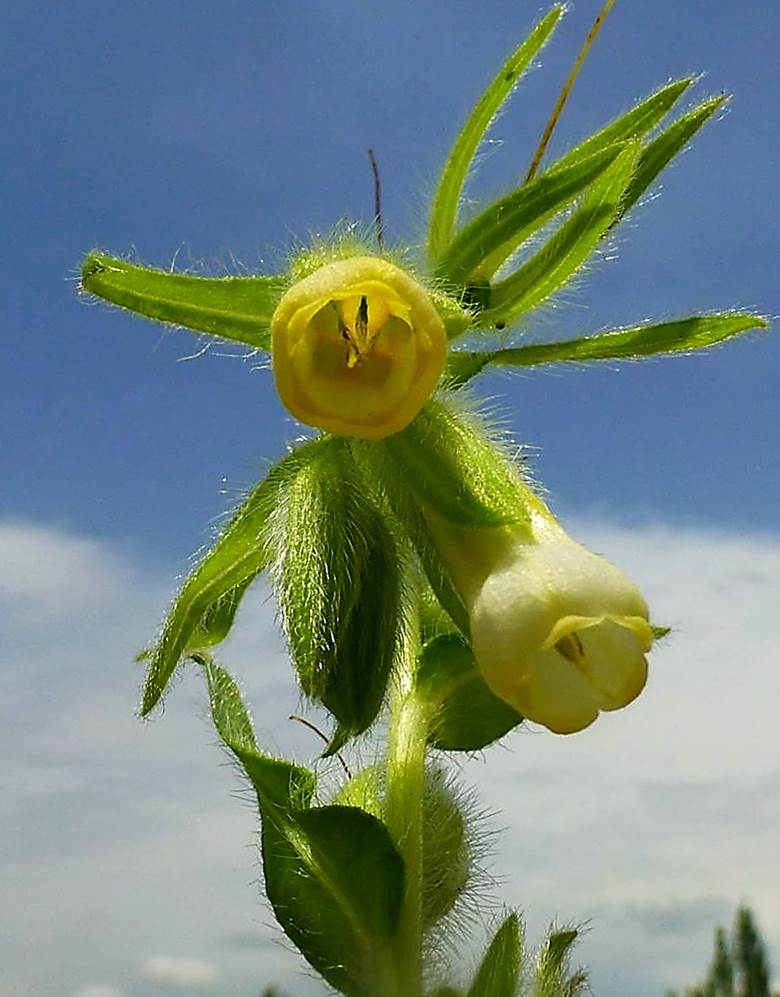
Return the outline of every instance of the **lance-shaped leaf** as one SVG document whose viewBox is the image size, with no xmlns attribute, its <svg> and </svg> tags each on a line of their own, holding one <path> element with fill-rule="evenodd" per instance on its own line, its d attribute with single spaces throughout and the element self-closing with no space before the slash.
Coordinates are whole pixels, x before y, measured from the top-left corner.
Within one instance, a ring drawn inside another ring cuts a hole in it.
<svg viewBox="0 0 780 997">
<path fill-rule="evenodd" d="M 645 135 L 660 123 L 683 94 L 695 81 L 695 77 L 687 77 L 669 83 L 635 105 L 626 113 L 618 117 L 555 160 L 548 169 L 556 171 L 589 156 L 617 142 L 622 142 Z"/>
<path fill-rule="evenodd" d="M 626 214 L 674 157 L 683 150 L 699 130 L 729 99 L 729 95 L 721 94 L 706 100 L 678 119 L 644 147 L 638 160 L 634 174 L 625 192 L 616 222 Z"/>
<path fill-rule="evenodd" d="M 479 750 L 496 741 L 524 720 L 515 709 L 496 696 L 488 687 L 478 670 L 471 650 L 460 636 L 452 634 L 438 637 L 426 644 L 420 658 L 416 679 L 419 692 L 429 706 L 432 718 L 428 742 L 440 750 L 473 751 Z"/>
<path fill-rule="evenodd" d="M 479 967 L 473 983 L 468 992 L 467 997 L 516 997 L 519 984 L 522 956 L 522 933 L 519 919 L 516 913 L 511 912 L 496 933 Z"/>
<path fill-rule="evenodd" d="M 390 672 L 402 639 L 401 555 L 388 525 L 372 500 L 368 485 L 352 458 L 349 440 L 340 436 L 326 439 L 313 460 L 281 489 L 275 533 L 273 576 L 290 653 L 305 694 L 322 702 L 339 721 L 341 736 L 361 733 L 372 723 L 381 708 Z"/>
<path fill-rule="evenodd" d="M 148 714 L 159 701 L 181 657 L 188 649 L 212 645 L 225 637 L 230 627 L 240 598 L 248 585 L 269 564 L 268 534 L 271 515 L 275 509 L 280 485 L 307 463 L 321 442 L 314 441 L 293 452 L 273 469 L 239 508 L 216 543 L 187 578 L 169 613 L 157 644 L 148 656 L 149 666 L 141 706 L 142 715 Z"/>
<path fill-rule="evenodd" d="M 585 990 L 587 983 L 587 975 L 580 969 L 572 971 L 570 967 L 570 950 L 577 940 L 579 932 L 575 929 L 552 929 L 538 951 L 534 973 L 534 984 L 533 991 L 534 997 L 576 997 Z"/>
<path fill-rule="evenodd" d="M 579 208 L 531 258 L 509 277 L 493 285 L 490 308 L 480 315 L 479 323 L 483 325 L 506 323 L 519 315 L 536 307 L 564 285 L 588 259 L 612 224 L 620 209 L 621 203 L 636 166 L 640 142 L 633 141 L 628 143 L 602 176 L 592 184 Z"/>
<path fill-rule="evenodd" d="M 623 144 L 617 144 L 564 168 L 546 173 L 497 200 L 482 211 L 463 228 L 443 255 L 437 267 L 437 273 L 443 278 L 457 285 L 466 285 L 485 276 L 485 261 L 490 260 L 510 242 L 514 248 L 542 226 L 577 197 L 611 165 L 623 149 Z M 476 302 L 486 308 L 490 302 L 489 295 L 486 301 Z"/>
<path fill-rule="evenodd" d="M 692 76 L 668 84 L 645 99 L 592 135 L 555 161 L 541 176 L 547 177 L 569 171 L 572 167 L 612 146 L 647 134 L 665 117 L 680 97 L 695 80 Z M 489 256 L 479 266 L 478 273 L 485 278 L 491 277 L 528 236 L 532 230 L 521 230 Z M 555 210 L 541 218 L 541 225 L 554 216 Z"/>
<path fill-rule="evenodd" d="M 517 500 L 517 479 L 507 463 L 495 461 L 494 448 L 487 440 L 485 430 L 470 413 L 457 413 L 439 400 L 429 401 L 414 421 L 404 430 L 383 440 L 377 445 L 385 450 L 396 474 L 420 504 L 454 522 L 473 527 L 492 527 L 518 521 L 523 512 Z"/>
<path fill-rule="evenodd" d="M 268 350 L 270 341 L 269 322 L 279 300 L 288 283 L 287 278 L 278 276 L 204 277 L 143 267 L 95 251 L 87 255 L 82 266 L 81 285 L 83 290 L 115 305 L 160 322 L 193 330 L 260 349 Z"/>
<path fill-rule="evenodd" d="M 404 889 L 404 863 L 381 821 L 357 808 L 340 806 L 310 807 L 314 786 L 314 774 L 284 760 L 271 758 L 258 750 L 250 722 L 234 680 L 205 655 L 194 655 L 206 672 L 212 716 L 219 735 L 240 762 L 257 793 L 262 820 L 262 853 L 266 892 L 283 929 L 313 967 L 338 991 L 350 997 L 370 997 L 377 964 L 386 961 L 398 925 Z"/>
<path fill-rule="evenodd" d="M 450 354 L 447 373 L 448 383 L 459 387 L 489 364 L 523 367 L 552 363 L 623 359 L 632 360 L 655 354 L 687 353 L 712 346 L 750 330 L 768 327 L 769 323 L 762 315 L 735 313 L 695 316 L 660 324 L 644 325 L 608 331 L 575 339 L 510 348 L 496 351 L 474 352 L 464 351 Z"/>
<path fill-rule="evenodd" d="M 459 202 L 467 175 L 475 154 L 494 117 L 536 55 L 548 40 L 565 9 L 565 4 L 555 6 L 542 18 L 529 35 L 513 52 L 480 98 L 456 140 L 445 165 L 435 194 L 430 217 L 428 249 L 431 260 L 437 260 L 449 244 L 455 227 Z"/>
</svg>

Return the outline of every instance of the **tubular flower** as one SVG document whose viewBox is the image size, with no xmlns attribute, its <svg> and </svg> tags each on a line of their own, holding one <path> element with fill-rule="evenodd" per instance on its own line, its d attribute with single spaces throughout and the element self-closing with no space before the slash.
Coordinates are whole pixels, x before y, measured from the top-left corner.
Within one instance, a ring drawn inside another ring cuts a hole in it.
<svg viewBox="0 0 780 997">
<path fill-rule="evenodd" d="M 401 269 L 381 258 L 362 256 L 327 264 L 294 285 L 281 299 L 271 321 L 274 378 L 280 396 L 289 411 L 302 422 L 338 434 L 372 440 L 381 439 L 407 427 L 433 392 L 445 363 L 447 340 L 442 322 L 427 292 Z"/>
<path fill-rule="evenodd" d="M 443 559 L 468 608 L 474 656 L 488 686 L 530 720 L 541 723 L 557 734 L 574 733 L 590 725 L 602 710 L 617 710 L 631 703 L 643 689 L 648 674 L 645 656 L 653 640 L 646 603 L 635 585 L 611 563 L 576 543 L 561 527 L 543 503 L 529 492 L 526 498 L 531 514 L 528 526 L 465 530 L 435 517 L 428 522 Z"/>
</svg>

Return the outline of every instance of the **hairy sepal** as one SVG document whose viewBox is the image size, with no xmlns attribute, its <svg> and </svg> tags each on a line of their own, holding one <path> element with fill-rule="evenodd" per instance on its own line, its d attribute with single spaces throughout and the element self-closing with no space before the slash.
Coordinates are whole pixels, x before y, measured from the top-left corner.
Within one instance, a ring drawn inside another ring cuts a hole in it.
<svg viewBox="0 0 780 997">
<path fill-rule="evenodd" d="M 339 722 L 338 744 L 370 727 L 380 710 L 403 632 L 404 609 L 402 591 L 403 558 L 387 521 L 371 498 L 369 485 L 352 458 L 350 440 L 327 436 L 297 476 L 288 479 L 280 493 L 273 526 L 273 579 L 290 654 L 305 695 L 322 703 Z"/>
</svg>

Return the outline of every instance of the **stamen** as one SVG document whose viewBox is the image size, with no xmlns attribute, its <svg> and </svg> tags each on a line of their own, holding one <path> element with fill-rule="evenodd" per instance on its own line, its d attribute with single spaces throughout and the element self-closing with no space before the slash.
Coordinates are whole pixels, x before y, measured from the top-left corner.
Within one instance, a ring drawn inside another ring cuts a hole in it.
<svg viewBox="0 0 780 997">
<path fill-rule="evenodd" d="M 565 658 L 580 668 L 584 667 L 586 662 L 586 657 L 584 648 L 580 638 L 576 632 L 572 632 L 564 637 L 556 643 L 555 647 Z"/>
</svg>

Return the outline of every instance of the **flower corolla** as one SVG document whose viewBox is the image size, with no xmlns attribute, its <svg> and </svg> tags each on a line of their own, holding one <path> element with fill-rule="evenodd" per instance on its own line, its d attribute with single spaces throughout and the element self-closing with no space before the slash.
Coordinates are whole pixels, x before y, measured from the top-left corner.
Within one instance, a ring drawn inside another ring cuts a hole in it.
<svg viewBox="0 0 780 997">
<path fill-rule="evenodd" d="M 652 643 L 653 635 L 644 598 L 634 584 L 606 559 L 585 549 L 565 532 L 540 499 L 528 492 L 525 500 L 530 512 L 528 524 L 490 529 L 463 529 L 434 516 L 428 521 L 443 560 L 468 609 L 473 651 L 480 671 L 491 690 L 526 717 L 562 734 L 578 732 L 591 724 L 601 711 L 617 710 L 631 703 L 643 689 L 647 678 L 646 654 Z"/>
<path fill-rule="evenodd" d="M 293 285 L 280 300 L 271 322 L 274 379 L 282 401 L 294 416 L 306 424 L 341 435 L 377 440 L 402 430 L 410 423 L 433 392 L 446 360 L 447 340 L 443 324 L 426 290 L 397 266 L 379 257 L 359 256 L 327 264 Z"/>
</svg>

